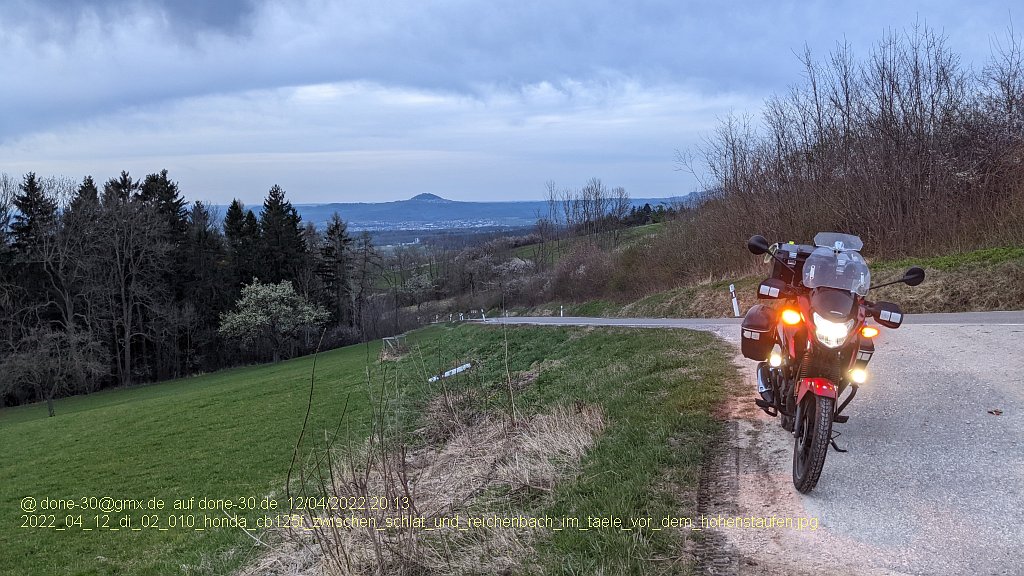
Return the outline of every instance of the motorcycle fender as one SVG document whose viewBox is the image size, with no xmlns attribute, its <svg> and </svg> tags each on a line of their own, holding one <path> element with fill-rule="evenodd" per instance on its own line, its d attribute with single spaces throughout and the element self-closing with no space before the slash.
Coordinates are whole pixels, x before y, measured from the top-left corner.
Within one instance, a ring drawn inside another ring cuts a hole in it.
<svg viewBox="0 0 1024 576">
<path fill-rule="evenodd" d="M 818 396 L 827 397 L 837 399 L 837 391 L 836 387 L 829 379 L 821 378 L 805 378 L 798 381 L 797 389 L 797 404 L 799 405 L 805 395 L 810 392 Z"/>
</svg>

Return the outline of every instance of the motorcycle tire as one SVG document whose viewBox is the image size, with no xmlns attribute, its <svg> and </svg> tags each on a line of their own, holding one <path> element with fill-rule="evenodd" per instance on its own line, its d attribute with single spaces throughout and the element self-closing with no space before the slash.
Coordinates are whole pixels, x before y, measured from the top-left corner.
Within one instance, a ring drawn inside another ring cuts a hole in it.
<svg viewBox="0 0 1024 576">
<path fill-rule="evenodd" d="M 808 394 L 804 399 L 799 414 L 799 421 L 794 423 L 798 432 L 794 445 L 793 470 L 793 479 L 794 485 L 800 493 L 809 493 L 817 484 L 830 445 L 832 421 L 834 413 L 834 399 Z"/>
</svg>

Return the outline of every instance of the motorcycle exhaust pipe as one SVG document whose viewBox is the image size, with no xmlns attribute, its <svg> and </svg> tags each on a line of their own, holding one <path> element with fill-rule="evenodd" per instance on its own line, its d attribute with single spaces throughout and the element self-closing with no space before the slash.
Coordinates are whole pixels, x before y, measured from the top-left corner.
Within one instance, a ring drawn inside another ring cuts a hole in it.
<svg viewBox="0 0 1024 576">
<path fill-rule="evenodd" d="M 769 366 L 767 362 L 759 362 L 756 372 L 756 376 L 759 394 L 767 403 L 774 406 L 774 393 L 771 381 Z"/>
</svg>

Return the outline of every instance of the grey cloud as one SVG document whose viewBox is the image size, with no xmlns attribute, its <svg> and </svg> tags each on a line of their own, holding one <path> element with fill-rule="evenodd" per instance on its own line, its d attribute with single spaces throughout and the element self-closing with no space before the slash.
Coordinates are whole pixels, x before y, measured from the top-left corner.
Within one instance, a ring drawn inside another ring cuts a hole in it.
<svg viewBox="0 0 1024 576">
<path fill-rule="evenodd" d="M 638 196 L 678 195 L 694 189 L 695 183 L 674 170 L 672 150 L 693 142 L 696 133 L 710 129 L 717 115 L 754 104 L 739 96 L 709 97 L 681 87 L 655 87 L 633 84 L 576 83 L 566 86 L 540 84 L 513 91 L 492 90 L 476 97 L 430 91 L 395 89 L 369 83 L 321 85 L 192 99 L 151 110 L 111 115 L 81 128 L 23 138 L 18 144 L 0 147 L 0 169 L 16 174 L 27 172 L 107 176 L 124 169 L 140 174 L 167 167 L 191 197 L 224 202 L 236 196 L 248 202 L 258 201 L 271 183 L 279 182 L 301 202 L 360 200 L 372 189 L 375 199 L 396 199 L 427 191 L 455 198 L 534 198 L 542 196 L 544 181 L 551 178 L 572 186 L 590 176 L 601 176 Z"/>
<path fill-rule="evenodd" d="M 925 7 L 877 2 L 697 2 L 608 0 L 488 2 L 381 2 L 373 0 L 323 1 L 140 2 L 109 0 L 87 3 L 72 10 L 57 2 L 3 4 L 0 15 L 5 31 L 0 47 L 9 57 L 0 62 L 0 74 L 12 81 L 0 97 L 0 107 L 20 112 L 0 118 L 0 139 L 123 108 L 193 96 L 317 83 L 365 80 L 391 85 L 475 93 L 483 86 L 513 87 L 546 81 L 627 77 L 650 82 L 689 82 L 709 91 L 767 91 L 792 82 L 800 70 L 792 53 L 806 42 L 822 53 L 843 37 L 866 49 L 889 26 L 904 27 L 920 16 Z M 928 5 L 934 24 L 955 32 L 971 22 L 958 16 L 970 12 L 974 22 L 1005 22 L 1006 3 L 991 2 L 965 6 L 947 2 Z M 987 48 L 987 38 L 953 38 L 959 49 Z"/>
<path fill-rule="evenodd" d="M 988 56 L 990 37 L 1003 34 L 1015 3 L 991 0 L 965 5 L 949 0 L 925 3 L 837 0 L 802 2 L 698 2 L 597 0 L 493 2 L 269 0 L 194 3 L 104 0 L 72 4 L 0 1 L 0 110 L 0 170 L 108 177 L 125 168 L 139 174 L 167 167 L 194 197 L 219 201 L 237 195 L 256 202 L 270 184 L 280 182 L 309 202 L 360 198 L 368 189 L 393 199 L 421 192 L 513 198 L 539 196 L 544 179 L 553 178 L 570 184 L 598 175 L 639 195 L 678 194 L 692 189 L 696 182 L 673 170 L 673 150 L 691 145 L 729 110 L 754 112 L 763 97 L 801 79 L 796 55 L 805 43 L 821 56 L 843 39 L 862 55 L 890 28 L 902 29 L 921 19 L 945 33 L 966 62 L 978 64 Z"/>
<path fill-rule="evenodd" d="M 233 33 L 244 30 L 257 5 L 253 0 L 29 0 L 15 0 L 7 3 L 5 12 L 9 17 L 25 20 L 45 20 L 42 31 L 55 30 L 54 25 L 59 23 L 63 27 L 73 27 L 84 14 L 95 14 L 105 19 L 118 20 L 129 18 L 133 13 L 146 12 L 160 14 L 174 23 L 177 30 L 186 34 L 191 30 L 208 30 L 212 29 Z"/>
</svg>

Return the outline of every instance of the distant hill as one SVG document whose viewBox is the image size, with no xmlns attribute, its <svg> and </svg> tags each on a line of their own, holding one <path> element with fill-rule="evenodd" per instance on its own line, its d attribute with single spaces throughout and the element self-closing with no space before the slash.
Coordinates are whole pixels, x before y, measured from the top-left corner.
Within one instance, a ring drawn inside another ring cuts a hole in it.
<svg viewBox="0 0 1024 576">
<path fill-rule="evenodd" d="M 433 194 L 423 193 L 406 200 L 378 203 L 352 203 L 296 204 L 295 207 L 304 220 L 322 226 L 335 211 L 348 223 L 350 230 L 421 230 L 505 227 L 522 227 L 534 225 L 538 218 L 547 214 L 547 203 L 543 201 L 493 202 L 466 202 L 449 200 Z M 654 205 L 685 201 L 684 197 L 670 198 L 639 198 L 631 200 L 631 204 L 639 207 L 647 203 Z"/>
</svg>

